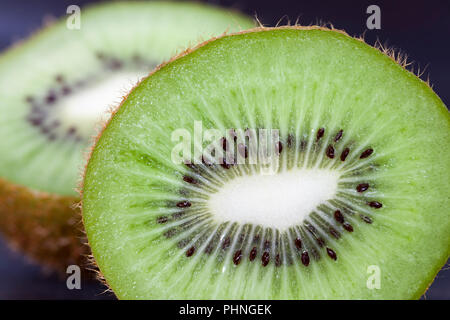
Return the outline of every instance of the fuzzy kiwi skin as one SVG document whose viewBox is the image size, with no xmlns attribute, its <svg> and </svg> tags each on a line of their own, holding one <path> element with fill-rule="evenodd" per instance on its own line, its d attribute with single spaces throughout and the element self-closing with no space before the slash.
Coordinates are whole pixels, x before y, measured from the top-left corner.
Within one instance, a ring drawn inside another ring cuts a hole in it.
<svg viewBox="0 0 450 320">
<path fill-rule="evenodd" d="M 82 228 L 80 215 L 76 204 L 79 200 L 74 196 L 60 196 L 42 192 L 33 191 L 23 186 L 15 185 L 0 178 L 0 230 L 13 248 L 27 253 L 32 260 L 40 262 L 46 269 L 58 271 L 64 273 L 68 265 L 75 264 L 81 266 L 87 265 L 88 246 L 84 245 L 85 237 Z"/>
</svg>

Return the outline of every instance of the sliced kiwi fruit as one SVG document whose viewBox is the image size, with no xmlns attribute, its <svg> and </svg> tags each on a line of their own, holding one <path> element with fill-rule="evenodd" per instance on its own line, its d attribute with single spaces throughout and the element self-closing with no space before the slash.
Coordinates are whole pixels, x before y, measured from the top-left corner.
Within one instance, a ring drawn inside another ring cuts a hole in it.
<svg viewBox="0 0 450 320">
<path fill-rule="evenodd" d="M 342 32 L 318 27 L 256 28 L 209 41 L 161 66 L 129 94 L 99 137 L 86 168 L 82 198 L 83 219 L 93 254 L 107 283 L 120 299 L 407 299 L 420 297 L 449 257 L 450 234 L 449 201 L 450 116 L 444 104 L 428 85 L 382 52 Z M 255 145 L 274 155 L 269 162 L 258 152 L 252 154 Z M 207 137 L 206 130 L 219 130 Z M 198 139 L 201 126 L 204 140 Z M 181 148 L 187 140 L 189 147 Z"/>
<path fill-rule="evenodd" d="M 156 66 L 184 48 L 227 31 L 238 31 L 254 25 L 249 18 L 217 8 L 198 4 L 166 2 L 131 2 L 110 3 L 81 9 L 81 29 L 68 29 L 65 18 L 38 33 L 23 43 L 7 51 L 0 59 L 0 95 L 2 99 L 0 106 L 0 169 L 0 229 L 12 244 L 28 253 L 33 258 L 51 267 L 65 269 L 68 264 L 79 263 L 87 251 L 81 243 L 82 234 L 80 220 L 72 207 L 80 201 L 76 190 L 78 177 L 83 170 L 84 152 L 96 133 L 95 129 L 101 121 L 109 116 L 108 109 L 120 101 L 127 91 Z"/>
</svg>

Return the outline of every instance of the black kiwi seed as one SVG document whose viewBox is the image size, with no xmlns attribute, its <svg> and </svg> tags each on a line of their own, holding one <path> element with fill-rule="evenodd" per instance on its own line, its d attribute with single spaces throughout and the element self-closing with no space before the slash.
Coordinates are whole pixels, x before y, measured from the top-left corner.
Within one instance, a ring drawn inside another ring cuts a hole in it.
<svg viewBox="0 0 450 320">
<path fill-rule="evenodd" d="M 236 129 L 231 129 L 229 132 L 229 136 L 233 138 L 234 142 L 238 141 L 237 140 L 237 134 L 235 130 Z"/>
<path fill-rule="evenodd" d="M 191 163 L 185 163 L 186 166 L 191 169 L 195 169 L 195 165 Z"/>
<path fill-rule="evenodd" d="M 242 256 L 242 252 L 243 251 L 239 250 L 235 252 L 233 259 L 233 263 L 236 265 L 238 265 L 240 263 Z"/>
<path fill-rule="evenodd" d="M 308 223 L 305 223 L 305 226 L 308 231 L 314 236 L 315 236 L 316 229 L 315 228 L 315 227 Z"/>
<path fill-rule="evenodd" d="M 316 139 L 317 141 L 321 139 L 323 137 L 325 130 L 324 128 L 320 128 L 319 130 L 318 128 Z"/>
<path fill-rule="evenodd" d="M 300 143 L 300 149 L 303 150 L 306 148 L 307 144 L 308 143 L 304 140 L 301 140 Z"/>
<path fill-rule="evenodd" d="M 292 147 L 294 138 L 292 134 L 288 134 L 287 139 L 287 144 L 288 148 L 291 148 Z"/>
<path fill-rule="evenodd" d="M 74 135 L 76 132 L 77 131 L 75 127 L 71 127 L 67 130 L 67 134 L 70 135 Z"/>
<path fill-rule="evenodd" d="M 281 141 L 278 141 L 276 145 L 276 147 L 278 154 L 282 154 L 281 153 L 283 149 L 283 145 Z"/>
<path fill-rule="evenodd" d="M 369 206 L 377 209 L 382 207 L 382 203 L 381 203 L 377 201 L 372 201 L 368 203 Z"/>
<path fill-rule="evenodd" d="M 177 219 L 181 218 L 184 214 L 184 212 L 175 212 L 177 213 L 173 213 L 171 216 L 172 218 L 176 220 Z"/>
<path fill-rule="evenodd" d="M 240 235 L 239 233 L 238 242 L 240 244 L 242 244 L 245 239 L 246 235 L 244 232 L 246 231 L 241 231 Z"/>
<path fill-rule="evenodd" d="M 334 150 L 333 146 L 330 145 L 327 147 L 326 154 L 330 159 L 332 159 L 334 158 Z"/>
<path fill-rule="evenodd" d="M 329 228 L 330 233 L 334 238 L 339 239 L 340 237 L 340 235 L 338 231 L 332 227 Z"/>
<path fill-rule="evenodd" d="M 250 252 L 249 256 L 249 260 L 252 261 L 256 258 L 257 252 L 256 246 L 255 248 L 254 246 Z"/>
<path fill-rule="evenodd" d="M 195 184 L 198 182 L 195 179 L 189 176 L 186 176 L 186 174 L 183 178 L 184 181 L 191 184 Z"/>
<path fill-rule="evenodd" d="M 62 89 L 62 93 L 63 95 L 67 95 L 71 93 L 71 91 L 70 87 L 66 86 L 63 86 Z"/>
<path fill-rule="evenodd" d="M 161 216 L 157 218 L 157 223 L 162 224 L 166 223 L 168 221 L 168 217 L 164 216 Z"/>
<path fill-rule="evenodd" d="M 193 255 L 195 251 L 195 247 L 193 246 L 189 248 L 186 252 L 186 256 L 189 257 Z"/>
<path fill-rule="evenodd" d="M 43 119 L 40 117 L 29 117 L 27 118 L 30 123 L 34 126 L 39 126 L 43 123 Z"/>
<path fill-rule="evenodd" d="M 350 151 L 350 149 L 349 148 L 345 148 L 342 152 L 340 157 L 341 161 L 345 161 Z"/>
<path fill-rule="evenodd" d="M 347 222 L 344 222 L 343 225 L 344 229 L 349 232 L 353 232 L 353 228 L 352 225 Z"/>
<path fill-rule="evenodd" d="M 209 244 L 208 242 L 208 244 L 204 250 L 204 251 L 206 254 L 210 254 L 213 250 L 214 245 L 210 242 Z"/>
<path fill-rule="evenodd" d="M 226 237 L 223 243 L 222 244 L 222 249 L 224 250 L 228 249 L 229 245 L 230 247 L 230 241 L 231 243 L 230 237 Z"/>
<path fill-rule="evenodd" d="M 222 137 L 224 138 L 221 138 L 221 144 L 224 151 L 227 151 L 228 147 L 228 144 L 226 138 Z"/>
<path fill-rule="evenodd" d="M 300 238 L 296 238 L 295 241 L 295 245 L 298 250 L 301 250 L 302 246 L 302 242 Z"/>
<path fill-rule="evenodd" d="M 177 207 L 181 208 L 190 207 L 191 205 L 191 203 L 189 201 L 185 200 L 183 201 L 181 201 L 176 204 Z"/>
<path fill-rule="evenodd" d="M 344 217 L 341 212 L 340 210 L 336 210 L 334 213 L 334 217 L 336 221 L 340 223 L 344 223 Z"/>
<path fill-rule="evenodd" d="M 189 242 L 189 240 L 187 239 L 183 239 L 179 241 L 178 240 L 177 247 L 181 249 L 185 247 Z"/>
<path fill-rule="evenodd" d="M 56 100 L 56 94 L 54 92 L 50 91 L 46 97 L 45 100 L 47 104 L 53 104 Z"/>
<path fill-rule="evenodd" d="M 117 70 L 122 68 L 123 64 L 120 60 L 114 58 L 109 61 L 108 66 L 111 70 Z"/>
<path fill-rule="evenodd" d="M 324 246 L 325 242 L 322 238 L 317 238 L 316 241 L 319 246 L 322 247 Z"/>
<path fill-rule="evenodd" d="M 280 255 L 277 253 L 275 257 L 275 266 L 277 267 L 281 266 L 281 262 Z"/>
<path fill-rule="evenodd" d="M 263 268 L 264 267 L 267 266 L 270 260 L 270 257 L 269 252 L 265 251 L 262 255 L 261 259 L 262 263 Z"/>
<path fill-rule="evenodd" d="M 339 130 L 334 139 L 335 142 L 339 141 L 341 139 L 343 132 L 342 128 L 341 130 Z"/>
<path fill-rule="evenodd" d="M 330 248 L 326 248 L 327 253 L 330 258 L 336 261 L 337 260 L 337 256 L 335 252 L 331 249 Z"/>
<path fill-rule="evenodd" d="M 360 159 L 363 159 L 368 157 L 373 153 L 373 149 L 372 148 L 368 148 L 370 149 L 367 149 L 363 152 L 362 153 L 360 156 Z"/>
<path fill-rule="evenodd" d="M 363 183 L 359 184 L 356 188 L 357 192 L 361 192 L 360 193 L 365 191 L 368 190 L 369 186 L 369 184 L 367 183 Z"/>
<path fill-rule="evenodd" d="M 304 266 L 308 266 L 310 262 L 310 260 L 308 252 L 307 253 L 306 251 L 302 253 L 301 258 L 302 263 Z"/>
<path fill-rule="evenodd" d="M 164 235 L 166 238 L 170 238 L 172 237 L 176 234 L 176 230 L 172 228 L 173 229 L 170 229 L 165 232 L 164 231 Z"/>
<path fill-rule="evenodd" d="M 372 224 L 373 222 L 371 218 L 364 215 L 360 215 L 360 218 L 365 222 L 369 224 Z"/>
</svg>

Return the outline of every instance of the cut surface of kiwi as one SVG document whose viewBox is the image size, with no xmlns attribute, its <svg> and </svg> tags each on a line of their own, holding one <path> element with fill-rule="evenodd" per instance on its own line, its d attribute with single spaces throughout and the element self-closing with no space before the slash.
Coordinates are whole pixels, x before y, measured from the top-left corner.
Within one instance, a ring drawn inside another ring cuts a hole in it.
<svg viewBox="0 0 450 320">
<path fill-rule="evenodd" d="M 13 244 L 30 253 L 33 257 L 52 265 L 60 263 L 64 266 L 80 258 L 80 234 L 77 230 L 81 228 L 74 216 L 73 204 L 79 200 L 76 190 L 86 151 L 100 123 L 108 117 L 110 108 L 120 102 L 122 98 L 136 83 L 156 66 L 176 53 L 200 41 L 229 30 L 238 31 L 252 26 L 251 20 L 246 17 L 217 8 L 198 4 L 167 2 L 130 2 L 109 3 L 81 9 L 79 30 L 68 27 L 67 16 L 5 53 L 0 59 L 0 95 L 3 99 L 0 108 L 0 149 L 0 227 Z"/>
<path fill-rule="evenodd" d="M 90 245 L 97 263 L 108 284 L 119 298 L 130 299 L 407 299 L 420 297 L 449 256 L 450 238 L 449 198 L 450 118 L 446 107 L 428 85 L 378 50 L 341 32 L 317 27 L 257 28 L 210 41 L 162 66 L 128 95 L 99 138 L 86 168 L 82 200 L 83 217 Z"/>
</svg>

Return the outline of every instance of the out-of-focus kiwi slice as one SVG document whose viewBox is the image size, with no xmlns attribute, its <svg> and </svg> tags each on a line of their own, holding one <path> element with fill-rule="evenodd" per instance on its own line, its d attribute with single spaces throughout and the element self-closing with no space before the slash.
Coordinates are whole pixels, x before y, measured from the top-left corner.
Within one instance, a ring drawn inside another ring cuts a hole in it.
<svg viewBox="0 0 450 320">
<path fill-rule="evenodd" d="M 251 19 L 221 9 L 197 4 L 162 2 L 116 2 L 81 9 L 81 29 L 68 29 L 65 18 L 40 32 L 28 40 L 6 52 L 0 59 L 0 136 L 0 202 L 0 228 L 13 245 L 29 253 L 31 257 L 48 265 L 65 269 L 68 264 L 79 263 L 86 250 L 81 244 L 79 220 L 71 207 L 79 200 L 76 191 L 77 177 L 82 170 L 83 154 L 95 132 L 96 125 L 109 115 L 107 109 L 121 101 L 123 95 L 154 67 L 180 50 L 201 40 L 228 31 L 235 31 L 252 26 Z"/>
</svg>

